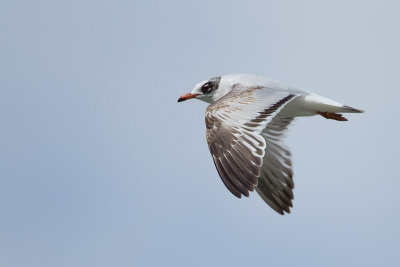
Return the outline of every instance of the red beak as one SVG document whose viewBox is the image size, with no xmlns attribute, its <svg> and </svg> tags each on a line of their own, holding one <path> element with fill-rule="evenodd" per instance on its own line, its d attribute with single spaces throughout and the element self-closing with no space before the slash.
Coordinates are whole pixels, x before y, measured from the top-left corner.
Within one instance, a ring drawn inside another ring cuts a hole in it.
<svg viewBox="0 0 400 267">
<path fill-rule="evenodd" d="M 178 102 L 180 102 L 188 100 L 194 98 L 200 94 L 194 94 L 189 93 L 182 95 L 178 100 Z"/>
</svg>

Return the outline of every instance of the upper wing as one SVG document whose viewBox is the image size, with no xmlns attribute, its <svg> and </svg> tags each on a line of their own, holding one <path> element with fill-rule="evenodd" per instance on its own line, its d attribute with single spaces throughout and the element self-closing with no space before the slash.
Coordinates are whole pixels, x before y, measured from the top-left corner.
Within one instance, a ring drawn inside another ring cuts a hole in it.
<svg viewBox="0 0 400 267">
<path fill-rule="evenodd" d="M 257 185 L 263 163 L 263 158 L 268 144 L 262 135 L 263 131 L 272 120 L 274 116 L 280 112 L 284 106 L 298 95 L 289 92 L 281 91 L 263 87 L 245 88 L 237 87 L 220 99 L 208 107 L 206 111 L 207 142 L 215 164 L 219 174 L 227 188 L 236 196 L 240 198 L 242 194 L 249 197 L 249 190 L 252 192 Z"/>
</svg>

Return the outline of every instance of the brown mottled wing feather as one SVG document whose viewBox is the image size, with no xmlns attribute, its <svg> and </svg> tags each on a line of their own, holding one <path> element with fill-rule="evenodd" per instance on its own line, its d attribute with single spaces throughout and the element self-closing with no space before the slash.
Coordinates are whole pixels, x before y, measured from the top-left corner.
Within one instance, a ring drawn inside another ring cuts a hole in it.
<svg viewBox="0 0 400 267">
<path fill-rule="evenodd" d="M 240 198 L 242 195 L 249 196 L 249 191 L 253 191 L 257 185 L 263 163 L 263 158 L 268 144 L 262 135 L 263 131 L 273 118 L 285 105 L 297 96 L 286 92 L 263 87 L 247 88 L 237 87 L 220 99 L 208 107 L 206 113 L 207 140 L 215 165 L 222 180 L 226 186 L 235 196 Z"/>
<path fill-rule="evenodd" d="M 292 207 L 293 194 L 292 189 L 294 188 L 291 155 L 290 151 L 282 142 L 286 132 L 291 122 L 295 119 L 291 118 L 274 118 L 268 124 L 262 133 L 266 143 L 266 148 L 264 157 L 256 190 L 258 193 L 269 206 L 279 213 L 283 215 L 284 211 L 290 213 L 290 207 Z"/>
</svg>

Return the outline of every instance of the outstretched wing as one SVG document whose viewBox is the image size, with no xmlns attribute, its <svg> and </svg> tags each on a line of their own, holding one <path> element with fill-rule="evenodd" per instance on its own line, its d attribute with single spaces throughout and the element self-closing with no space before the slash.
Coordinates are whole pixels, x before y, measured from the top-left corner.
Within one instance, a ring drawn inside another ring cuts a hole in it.
<svg viewBox="0 0 400 267">
<path fill-rule="evenodd" d="M 288 214 L 290 211 L 289 207 L 292 207 L 292 199 L 294 198 L 292 190 L 294 188 L 291 155 L 290 151 L 283 142 L 283 139 L 287 130 L 294 118 L 278 118 L 274 117 L 267 125 L 262 134 L 265 140 L 266 145 L 265 154 L 256 190 L 258 193 L 269 206 L 279 213 L 283 215 L 285 210 Z"/>
<path fill-rule="evenodd" d="M 249 196 L 249 191 L 253 191 L 259 181 L 258 177 L 262 174 L 263 159 L 267 149 L 271 146 L 266 140 L 263 135 L 263 131 L 273 119 L 284 107 L 288 103 L 294 99 L 297 95 L 292 93 L 264 87 L 245 88 L 241 87 L 237 87 L 207 108 L 206 113 L 207 140 L 215 165 L 222 180 L 226 186 L 235 196 L 240 198 L 242 195 Z"/>
</svg>

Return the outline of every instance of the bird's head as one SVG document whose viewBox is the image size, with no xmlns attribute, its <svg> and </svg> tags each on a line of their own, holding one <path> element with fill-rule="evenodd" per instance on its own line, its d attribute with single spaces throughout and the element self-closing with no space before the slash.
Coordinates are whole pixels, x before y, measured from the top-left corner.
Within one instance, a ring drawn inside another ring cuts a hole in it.
<svg viewBox="0 0 400 267">
<path fill-rule="evenodd" d="M 179 102 L 194 98 L 210 103 L 213 103 L 228 93 L 234 88 L 242 87 L 244 88 L 260 86 L 265 86 L 265 84 L 270 84 L 274 81 L 255 75 L 251 74 L 232 74 L 230 75 L 225 75 L 212 78 L 201 82 L 196 85 L 191 92 L 181 96 L 178 100 Z"/>
<path fill-rule="evenodd" d="M 208 80 L 203 81 L 199 83 L 193 88 L 192 92 L 182 95 L 178 100 L 178 102 L 184 101 L 189 99 L 196 98 L 203 101 L 210 103 L 213 103 L 227 93 L 228 92 L 223 92 L 223 90 L 221 90 L 220 85 L 221 77 L 215 77 Z"/>
</svg>

